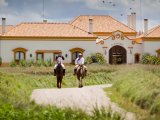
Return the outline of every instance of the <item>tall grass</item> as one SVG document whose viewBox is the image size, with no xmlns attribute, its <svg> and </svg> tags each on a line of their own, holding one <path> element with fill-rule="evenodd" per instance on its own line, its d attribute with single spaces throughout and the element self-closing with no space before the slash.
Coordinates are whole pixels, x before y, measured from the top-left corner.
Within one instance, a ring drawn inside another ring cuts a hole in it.
<svg viewBox="0 0 160 120">
<path fill-rule="evenodd" d="M 159 77 L 160 71 L 160 66 L 153 66 L 133 65 L 135 66 L 125 67 L 118 72 L 117 72 L 116 76 L 112 77 L 112 79 L 114 82 L 113 87 L 112 87 L 114 95 L 113 96 L 117 93 L 121 95 L 126 98 L 133 103 L 134 103 L 142 109 L 149 111 L 150 115 L 159 116 L 160 112 L 160 75 Z M 114 100 L 117 101 L 119 100 Z M 122 99 L 121 97 L 120 99 Z M 156 120 L 156 117 L 155 118 Z"/>
<path fill-rule="evenodd" d="M 53 75 L 53 68 L 51 67 L 32 67 L 28 68 L 16 67 L 13 68 L 8 67 L 4 68 L 0 68 L 0 120 L 8 119 L 9 120 L 15 119 L 16 120 L 22 120 L 20 119 L 27 120 L 48 120 L 52 119 L 57 120 L 91 120 L 99 120 L 99 118 L 102 120 L 106 120 L 106 111 L 104 110 L 100 111 L 96 109 L 92 112 L 95 113 L 91 116 L 80 110 L 73 110 L 69 108 L 61 109 L 52 106 L 44 107 L 38 106 L 31 102 L 30 100 L 30 96 L 32 92 L 34 89 L 47 88 L 55 88 L 56 86 L 56 79 Z M 95 66 L 89 66 L 88 69 L 88 75 L 85 79 L 85 85 L 103 84 L 110 83 L 112 74 L 117 70 L 114 67 L 102 66 L 99 65 L 97 70 Z M 62 87 L 77 87 L 77 80 L 75 76 L 73 76 L 73 66 L 66 66 L 67 71 L 66 75 L 63 80 Z M 117 117 L 116 120 L 120 120 L 120 117 Z M 109 116 L 110 119 L 112 119 L 112 116 Z"/>
</svg>

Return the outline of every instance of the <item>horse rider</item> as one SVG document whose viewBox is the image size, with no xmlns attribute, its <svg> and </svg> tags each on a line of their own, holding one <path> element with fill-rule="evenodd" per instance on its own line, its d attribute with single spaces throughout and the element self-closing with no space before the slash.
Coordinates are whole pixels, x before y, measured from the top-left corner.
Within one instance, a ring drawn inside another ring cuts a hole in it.
<svg viewBox="0 0 160 120">
<path fill-rule="evenodd" d="M 62 63 L 64 59 L 65 58 L 61 55 L 63 54 L 58 54 L 60 55 L 56 56 L 57 63 L 55 64 L 54 69 L 54 76 L 56 76 L 57 72 L 56 74 L 56 69 L 58 65 L 58 64 L 62 64 L 61 65 L 63 69 L 63 75 L 65 75 L 65 67 L 63 63 Z"/>
<path fill-rule="evenodd" d="M 85 77 L 87 73 L 87 68 L 84 64 L 84 58 L 82 54 L 80 52 L 78 55 L 78 58 L 76 58 L 75 62 L 74 75 L 76 75 L 77 69 L 79 66 L 79 65 L 83 65 L 83 66 L 85 70 Z"/>
</svg>

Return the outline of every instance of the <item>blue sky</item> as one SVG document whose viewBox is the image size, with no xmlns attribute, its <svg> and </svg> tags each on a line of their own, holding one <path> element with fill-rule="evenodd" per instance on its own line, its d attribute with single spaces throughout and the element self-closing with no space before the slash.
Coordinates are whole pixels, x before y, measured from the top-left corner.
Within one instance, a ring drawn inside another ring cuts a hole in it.
<svg viewBox="0 0 160 120">
<path fill-rule="evenodd" d="M 127 24 L 127 15 L 131 13 L 132 12 L 136 12 L 137 14 L 137 30 L 144 26 L 143 25 L 141 20 L 145 18 L 149 19 L 149 28 L 151 28 L 155 26 L 156 25 L 160 24 L 160 0 L 141 0 L 141 8 L 142 12 L 140 12 L 140 0 L 44 0 L 44 18 L 48 20 L 50 22 L 66 22 L 73 19 L 75 17 L 81 15 L 109 15 L 126 24 Z M 7 24 L 17 24 L 21 22 L 41 22 L 43 19 L 43 0 L 0 0 L 0 17 L 6 17 L 7 19 Z"/>
</svg>

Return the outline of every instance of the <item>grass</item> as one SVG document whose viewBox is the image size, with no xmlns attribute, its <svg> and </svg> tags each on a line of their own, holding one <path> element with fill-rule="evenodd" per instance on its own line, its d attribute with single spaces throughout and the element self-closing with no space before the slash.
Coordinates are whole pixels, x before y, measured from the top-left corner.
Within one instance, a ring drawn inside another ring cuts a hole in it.
<svg viewBox="0 0 160 120">
<path fill-rule="evenodd" d="M 9 68 L 11 67 L 8 67 L 4 68 L 0 68 L 0 120 L 13 120 L 11 119 L 18 120 L 48 120 L 52 119 L 57 120 L 106 120 L 106 110 L 104 109 L 100 110 L 96 109 L 93 111 L 93 115 L 90 115 L 80 110 L 73 110 L 69 108 L 60 109 L 53 106 L 42 107 L 35 104 L 30 101 L 30 96 L 32 92 L 34 89 L 47 88 L 55 88 L 56 86 L 56 79 L 53 75 L 53 68 L 51 67 L 33 67 L 27 68 L 19 67 Z M 103 66 L 98 66 L 98 70 L 97 67 L 93 66 L 88 66 L 88 75 L 85 80 L 85 85 L 93 85 L 110 83 L 112 74 L 117 70 L 113 67 Z M 67 71 L 66 75 L 63 80 L 62 86 L 65 87 L 77 87 L 77 81 L 76 77 L 72 75 L 73 73 L 73 66 L 66 66 Z M 114 118 L 109 115 L 109 119 L 113 119 L 118 120 L 120 119 L 120 117 L 116 117 Z M 111 114 L 111 112 L 109 109 L 109 113 Z"/>
<path fill-rule="evenodd" d="M 126 67 L 126 66 L 115 75 L 112 79 L 114 82 L 114 84 L 112 88 L 107 89 L 107 91 L 109 91 L 113 94 L 107 94 L 111 97 L 112 101 L 116 102 L 122 107 L 129 111 L 135 112 L 137 115 L 138 119 L 143 120 L 143 119 L 152 120 L 158 120 L 160 117 L 160 75 L 159 77 L 160 71 L 160 66 L 153 66 L 133 65 L 135 66 Z"/>
<path fill-rule="evenodd" d="M 5 118 L 6 119 L 11 120 L 14 118 L 18 120 L 22 119 L 47 120 L 51 119 L 74 120 L 106 120 L 106 110 L 102 109 L 102 110 L 95 109 L 92 116 L 80 110 L 73 110 L 69 108 L 60 109 L 53 106 L 49 106 L 45 107 L 35 105 L 34 103 L 30 102 L 30 95 L 34 89 L 47 88 L 56 88 L 56 79 L 53 75 L 53 67 L 32 67 L 28 68 L 18 67 L 11 68 L 9 67 L 5 68 L 0 68 L 0 120 Z M 122 65 L 118 66 L 104 65 L 88 65 L 88 75 L 85 79 L 85 85 L 95 85 L 100 84 L 113 83 L 113 88 L 106 89 L 107 93 L 111 93 L 113 94 L 108 94 L 111 98 L 111 100 L 119 104 L 120 106 L 128 111 L 135 112 L 139 120 L 159 120 L 160 116 L 160 66 L 146 65 Z M 62 87 L 76 87 L 78 86 L 76 77 L 73 74 L 73 66 L 66 66 L 66 75 L 63 80 Z M 118 120 L 120 119 L 119 115 L 114 118 L 110 116 L 108 119 Z M 109 117 L 111 113 L 112 113 L 109 109 Z"/>
</svg>

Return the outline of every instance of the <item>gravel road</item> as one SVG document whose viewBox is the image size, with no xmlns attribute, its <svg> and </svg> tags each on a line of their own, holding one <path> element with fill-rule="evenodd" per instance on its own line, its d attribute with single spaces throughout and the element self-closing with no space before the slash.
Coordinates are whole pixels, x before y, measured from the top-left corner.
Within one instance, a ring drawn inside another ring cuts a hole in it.
<svg viewBox="0 0 160 120">
<path fill-rule="evenodd" d="M 68 88 L 56 89 L 58 88 L 52 89 L 37 89 L 33 91 L 30 99 L 36 101 L 34 102 L 40 105 L 54 105 L 60 108 L 71 107 L 69 108 L 76 109 L 81 109 L 91 114 L 94 108 L 96 108 L 100 109 L 103 107 L 107 108 L 111 108 L 113 112 L 114 111 L 119 113 L 127 120 L 136 120 L 134 113 L 128 112 L 121 108 L 116 104 L 111 102 L 109 97 L 107 97 L 105 92 L 104 92 L 103 88 L 110 87 L 113 85 L 112 84 L 108 84 L 104 85 L 99 85 L 89 86 L 85 86 L 82 88 Z"/>
</svg>

